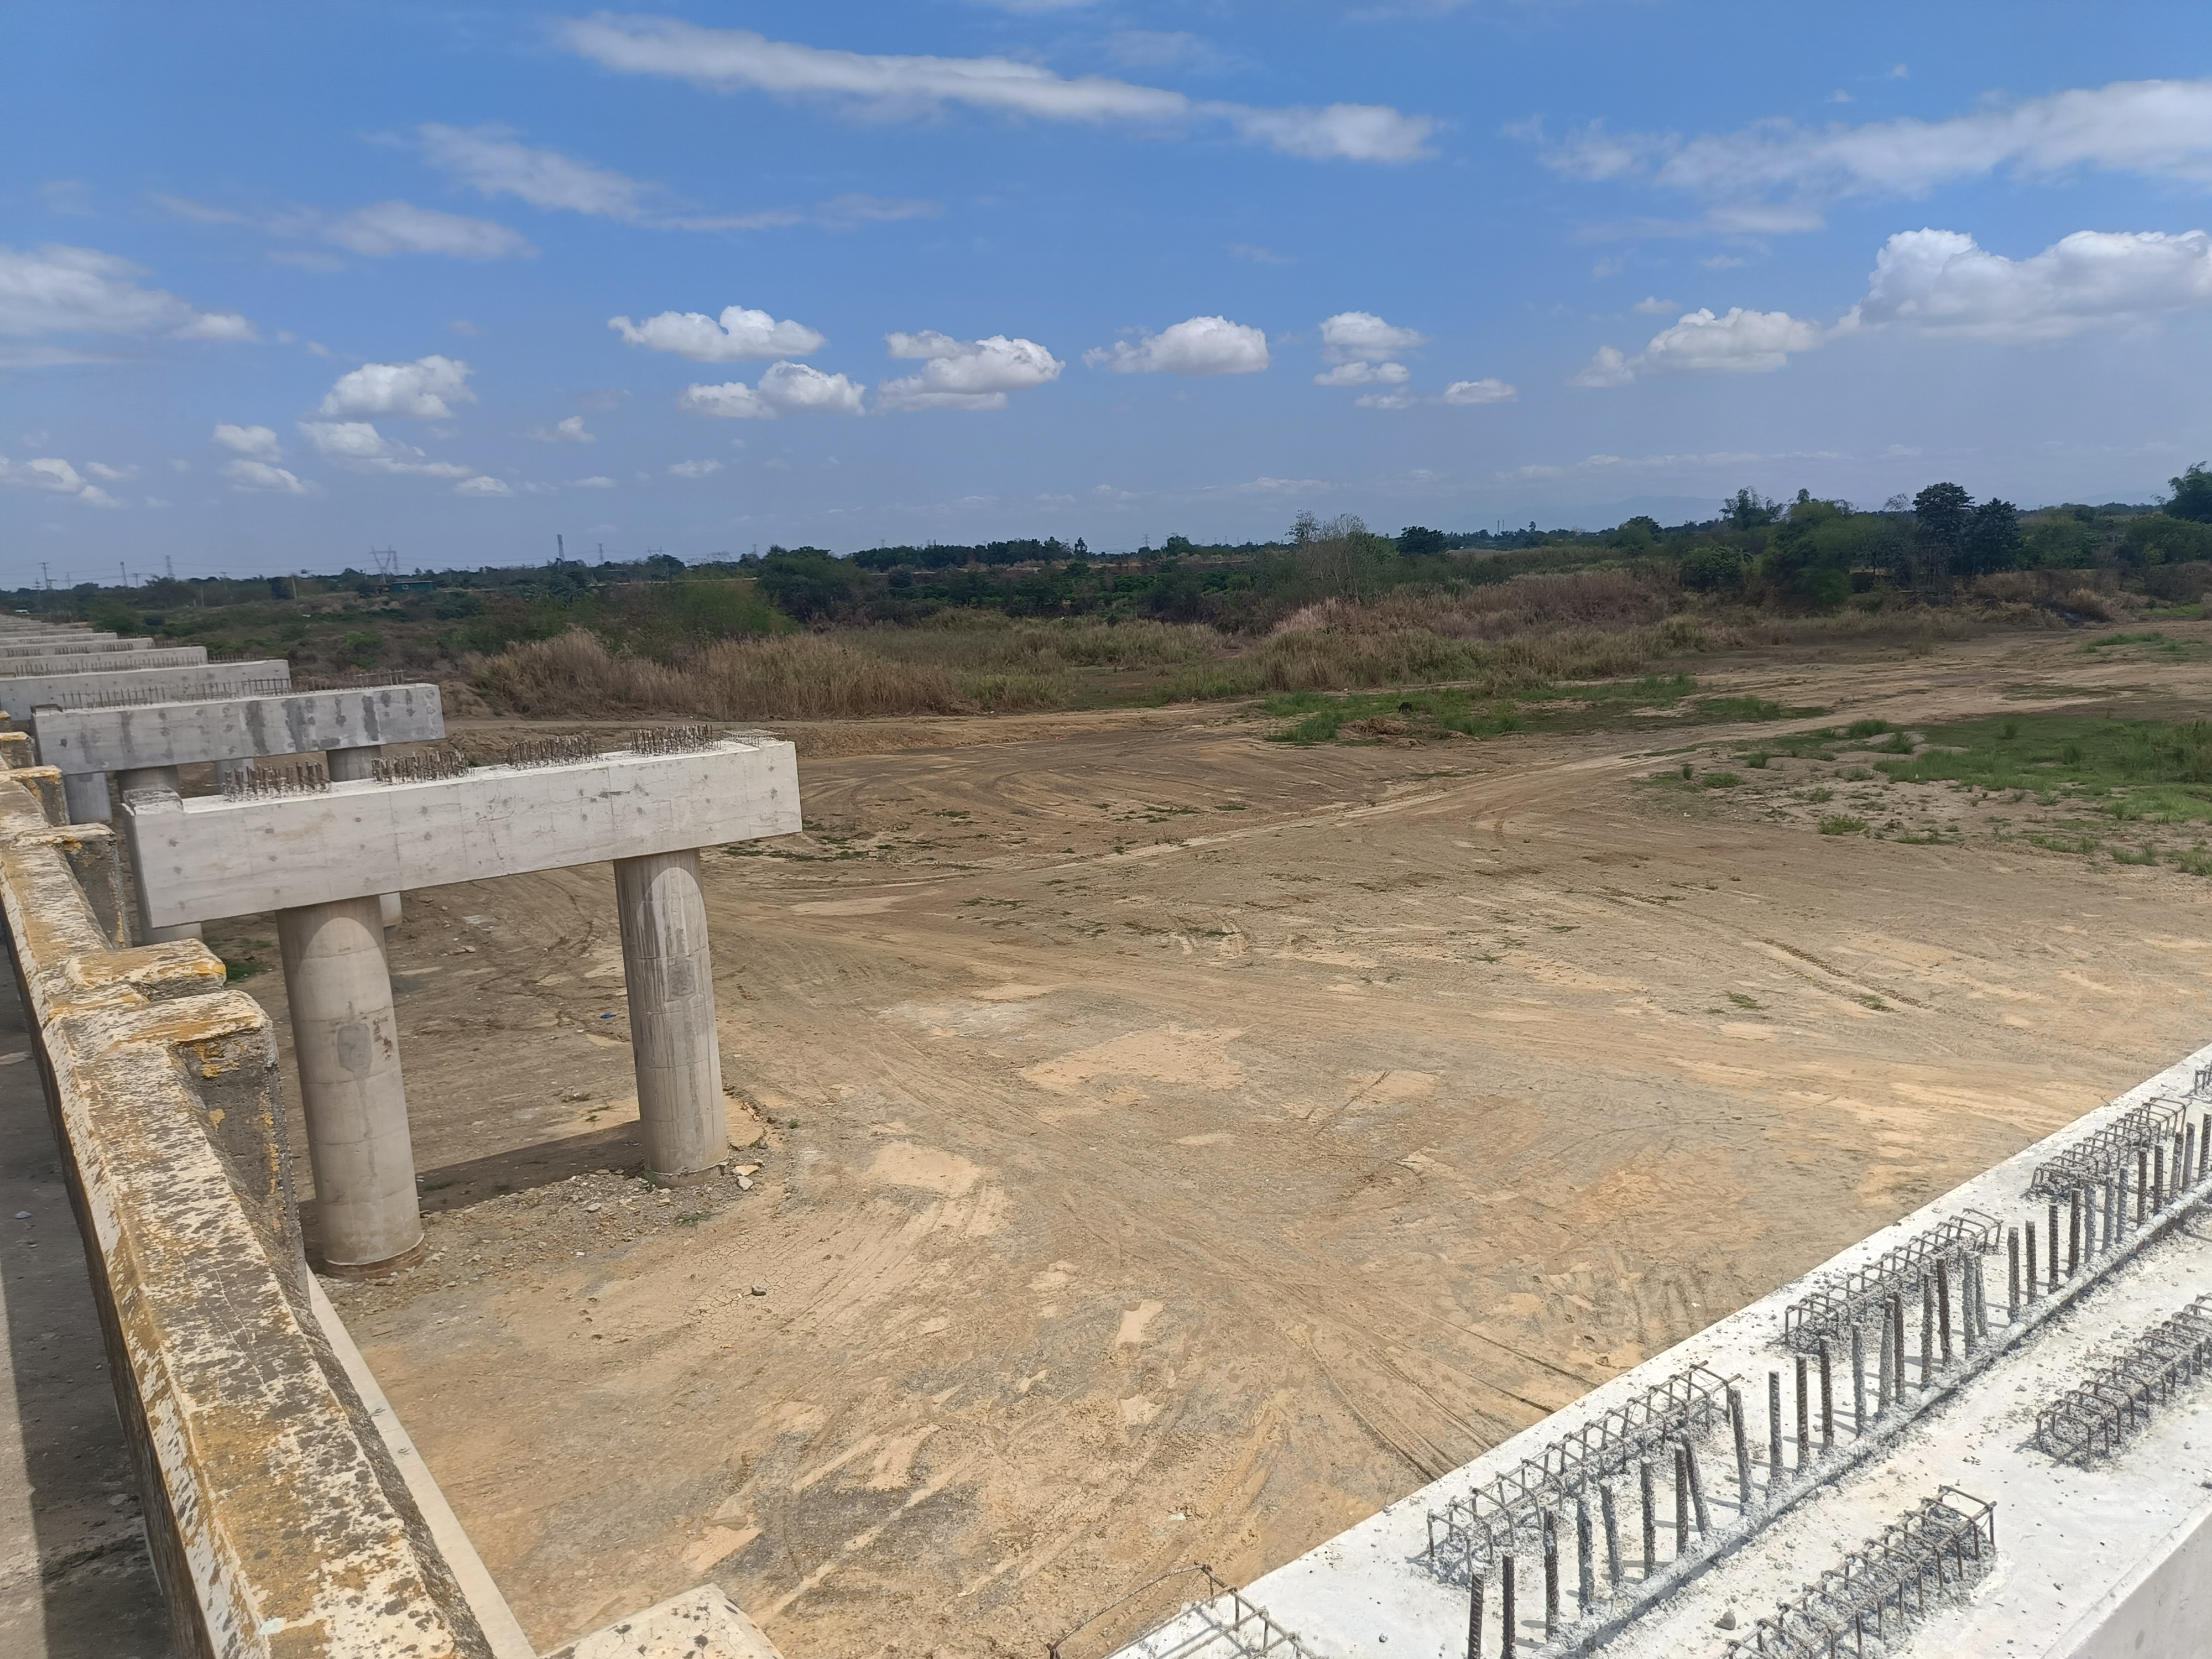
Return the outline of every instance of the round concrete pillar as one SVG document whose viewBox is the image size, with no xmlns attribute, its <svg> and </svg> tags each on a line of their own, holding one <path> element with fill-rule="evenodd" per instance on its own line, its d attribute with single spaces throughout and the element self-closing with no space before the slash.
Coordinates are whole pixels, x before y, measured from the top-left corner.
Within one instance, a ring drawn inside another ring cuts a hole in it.
<svg viewBox="0 0 2212 1659">
<path fill-rule="evenodd" d="M 708 940 L 697 852 L 688 851 L 613 860 L 635 1073 L 648 1171 L 678 1176 L 701 1170 L 726 1160 L 728 1146 L 727 1112 L 723 1098 Z"/>
<path fill-rule="evenodd" d="M 335 1270 L 360 1271 L 395 1265 L 419 1248 L 422 1236 L 390 982 L 377 898 L 368 896 L 279 911 L 277 923 L 325 1259 Z"/>
<path fill-rule="evenodd" d="M 365 745 L 358 747 L 328 750 L 325 755 L 326 769 L 333 782 L 372 779 L 374 767 L 382 752 L 380 745 Z M 386 931 L 398 927 L 402 919 L 402 896 L 397 892 L 380 896 L 382 917 L 381 925 Z"/>
<path fill-rule="evenodd" d="M 113 816 L 113 808 L 106 773 L 70 774 L 62 775 L 65 811 L 69 822 L 75 823 L 107 823 Z"/>
<path fill-rule="evenodd" d="M 118 796 L 140 789 L 158 789 L 181 795 L 179 768 L 173 766 L 156 766 L 126 769 L 114 775 Z M 197 922 L 156 927 L 146 925 L 143 911 L 138 921 L 141 943 L 149 944 L 202 937 L 202 925 Z"/>
</svg>

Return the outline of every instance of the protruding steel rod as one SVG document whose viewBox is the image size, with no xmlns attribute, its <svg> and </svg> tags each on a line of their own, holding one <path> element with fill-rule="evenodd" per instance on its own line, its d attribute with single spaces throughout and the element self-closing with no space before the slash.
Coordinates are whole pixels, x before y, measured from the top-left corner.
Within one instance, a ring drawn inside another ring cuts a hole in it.
<svg viewBox="0 0 2212 1659">
<path fill-rule="evenodd" d="M 2146 1149 L 2138 1148 L 2136 1170 L 2135 1221 L 2138 1226 L 2145 1220 L 2147 1213 L 2147 1201 L 2149 1190 L 2149 1173 L 2148 1155 Z"/>
<path fill-rule="evenodd" d="M 1471 1579 L 1467 1650 L 1468 1659 L 1482 1659 L 1482 1638 L 1486 1593 L 1486 1580 L 1482 1574 L 1475 1573 Z"/>
<path fill-rule="evenodd" d="M 2094 1184 L 2081 1193 L 2082 1255 L 2084 1261 L 2094 1263 L 2099 1249 L 2098 1238 L 2100 1200 L 2098 1188 Z"/>
<path fill-rule="evenodd" d="M 1864 1375 L 1865 1335 L 1863 1324 L 1855 1322 L 1850 1328 L 1850 1352 L 1853 1402 L 1852 1431 L 1855 1437 L 1864 1436 L 1867 1425 L 1866 1393 Z"/>
<path fill-rule="evenodd" d="M 1690 1483 L 1686 1466 L 1687 1447 L 1679 1444 L 1674 1449 L 1674 1555 L 1677 1561 L 1687 1554 L 1689 1547 L 1690 1502 Z"/>
<path fill-rule="evenodd" d="M 2069 1193 L 2069 1218 L 2066 1276 L 2070 1279 L 2078 1274 L 2081 1253 L 2082 1204 L 2081 1193 L 2078 1188 Z"/>
<path fill-rule="evenodd" d="M 1647 1582 L 1656 1574 L 1656 1521 L 1653 1469 L 1649 1460 L 1639 1462 L 1639 1476 L 1642 1511 L 1644 1576 Z"/>
<path fill-rule="evenodd" d="M 1797 1458 L 1796 1467 L 1801 1472 L 1808 1466 L 1810 1460 L 1810 1421 L 1808 1358 L 1801 1354 L 1795 1360 Z"/>
<path fill-rule="evenodd" d="M 1555 1516 L 1547 1509 L 1541 1513 L 1541 1533 L 1544 1577 L 1544 1631 L 1547 1642 L 1554 1637 L 1558 1627 L 1559 1594 L 1559 1557 Z"/>
<path fill-rule="evenodd" d="M 2048 1234 L 2047 1238 L 2048 1257 L 2047 1287 L 2055 1294 L 2060 1281 L 2060 1249 L 2058 1224 L 2058 1206 L 2053 1200 L 2047 1206 Z"/>
<path fill-rule="evenodd" d="M 1731 1384 L 1727 1389 L 1732 1437 L 1739 1482 L 1740 1512 L 1747 1516 L 1751 1513 L 1753 1485 L 1743 1403 L 1740 1391 Z"/>
<path fill-rule="evenodd" d="M 2115 1239 L 2124 1236 L 2130 1224 L 2130 1197 L 2131 1190 L 2136 1194 L 2138 1203 L 2141 1188 L 2139 1182 L 2130 1189 L 2129 1174 L 2124 1167 L 2117 1178 L 2118 1228 Z M 2136 1222 L 2140 1222 L 2140 1215 L 2132 1218 Z"/>
<path fill-rule="evenodd" d="M 1517 1638 L 1516 1603 L 1516 1557 L 1509 1553 L 1501 1558 L 1499 1569 L 1501 1577 L 1501 1607 L 1503 1627 L 1501 1653 L 1504 1659 L 1516 1659 Z"/>
<path fill-rule="evenodd" d="M 2014 1227 L 2008 1230 L 2008 1322 L 2017 1323 L 2020 1318 L 2021 1295 L 2020 1230 Z"/>
<path fill-rule="evenodd" d="M 1892 1337 L 1892 1307 L 1886 1303 L 1880 1310 L 1881 1324 L 1875 1413 L 1877 1419 L 1886 1415 L 1891 1403 L 1893 1373 L 1896 1362 Z"/>
<path fill-rule="evenodd" d="M 2153 1149 L 2153 1162 L 2151 1207 L 2154 1212 L 2165 1208 L 2167 1200 L 2166 1180 L 2166 1149 L 2162 1145 Z"/>
<path fill-rule="evenodd" d="M 1920 1355 L 1920 1384 L 1923 1393 L 1930 1385 L 1934 1358 L 1935 1336 L 1935 1295 L 1933 1280 L 1923 1275 L 1920 1280 L 1923 1304 L 1922 1340 Z"/>
<path fill-rule="evenodd" d="M 1682 1448 L 1683 1463 L 1698 1532 L 1701 1539 L 1708 1535 L 1711 1530 L 1710 1515 L 1703 1489 L 1701 1474 L 1695 1448 L 1686 1442 Z"/>
<path fill-rule="evenodd" d="M 2032 1302 L 2038 1297 L 2038 1255 L 2035 1222 L 2030 1221 L 2025 1224 L 2026 1249 L 2026 1292 L 2027 1299 Z"/>
<path fill-rule="evenodd" d="M 1784 1474 L 1784 1437 L 1781 1373 L 1770 1370 L 1768 1395 L 1769 1420 L 1769 1502 L 1774 1501 L 1781 1488 Z"/>
<path fill-rule="evenodd" d="M 1593 1527 L 1585 1492 L 1577 1492 L 1575 1502 L 1575 1518 L 1577 1553 L 1577 1599 L 1580 1615 L 1587 1619 L 1595 1609 L 1597 1599 Z"/>
<path fill-rule="evenodd" d="M 1936 1279 L 1941 1362 L 1947 1368 L 1953 1363 L 1952 1326 L 1952 1304 L 1949 1261 L 1939 1259 L 1936 1265 Z"/>
<path fill-rule="evenodd" d="M 1618 1595 L 1625 1580 L 1617 1509 L 1613 1487 L 1609 1483 L 1600 1485 L 1601 1513 L 1606 1543 L 1609 1589 L 1612 1594 Z"/>
<path fill-rule="evenodd" d="M 1818 1340 L 1818 1352 L 1820 1402 L 1821 1452 L 1824 1456 L 1832 1452 L 1834 1446 L 1834 1421 L 1832 1350 L 1829 1338 L 1824 1334 Z"/>
<path fill-rule="evenodd" d="M 1891 1302 L 1895 1367 L 1892 1392 L 1893 1401 L 1901 1407 L 1905 1400 L 1906 1354 L 1904 1294 L 1900 1291 L 1893 1295 Z"/>
</svg>

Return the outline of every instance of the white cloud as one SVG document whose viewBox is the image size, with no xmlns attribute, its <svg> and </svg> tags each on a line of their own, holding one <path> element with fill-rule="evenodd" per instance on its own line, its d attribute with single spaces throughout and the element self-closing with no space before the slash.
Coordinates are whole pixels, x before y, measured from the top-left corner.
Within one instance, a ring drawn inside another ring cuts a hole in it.
<svg viewBox="0 0 2212 1659">
<path fill-rule="evenodd" d="M 1623 386 L 1642 374 L 1658 372 L 1768 373 L 1785 367 L 1790 355 L 1818 349 L 1829 336 L 1820 325 L 1780 312 L 1759 312 L 1734 307 L 1719 316 L 1707 307 L 1686 313 L 1650 341 L 1643 351 L 1632 359 L 1611 346 L 1600 349 L 1588 366 L 1569 381 L 1570 386 L 1589 388 Z"/>
<path fill-rule="evenodd" d="M 1379 410 L 1398 410 L 1410 407 L 1417 399 L 1409 392 L 1398 392 L 1388 393 L 1370 393 L 1364 395 L 1354 400 L 1356 407 Z"/>
<path fill-rule="evenodd" d="M 288 470 L 258 460 L 242 458 L 228 462 L 221 470 L 223 477 L 229 480 L 234 489 L 246 493 L 263 493 L 302 495 L 313 493 L 316 486 L 302 480 Z"/>
<path fill-rule="evenodd" d="M 212 441 L 248 459 L 273 462 L 283 459 L 283 451 L 274 429 L 265 426 L 242 426 L 219 422 L 213 430 Z"/>
<path fill-rule="evenodd" d="M 562 418 L 552 428 L 533 428 L 526 434 L 531 439 L 543 442 L 562 442 L 590 443 L 596 441 L 596 435 L 585 429 L 584 418 L 580 414 Z"/>
<path fill-rule="evenodd" d="M 1681 309 L 1678 302 L 1653 296 L 1649 296 L 1634 304 L 1630 309 L 1639 314 L 1659 316 L 1672 316 Z"/>
<path fill-rule="evenodd" d="M 1517 388 L 1494 377 L 1475 380 L 1463 380 L 1451 383 L 1442 395 L 1440 401 L 1453 405 L 1475 405 L 1517 401 Z"/>
<path fill-rule="evenodd" d="M 603 475 L 595 475 L 574 481 L 572 487 L 592 489 L 613 489 L 618 487 L 615 480 Z"/>
<path fill-rule="evenodd" d="M 458 463 L 430 461 L 423 450 L 384 435 L 369 422 L 301 422 L 301 427 L 319 454 L 357 471 L 387 475 L 466 477 L 475 470 Z"/>
<path fill-rule="evenodd" d="M 484 498 L 501 498 L 511 496 L 514 492 L 505 482 L 487 475 L 478 475 L 467 477 L 455 485 L 452 493 L 458 495 Z"/>
<path fill-rule="evenodd" d="M 1402 364 L 1389 362 L 1377 364 L 1363 362 L 1349 362 L 1313 377 L 1315 385 L 1334 387 L 1405 383 L 1410 377 L 1410 371 Z"/>
<path fill-rule="evenodd" d="M 1188 32 L 1121 29 L 1109 36 L 1106 45 L 1109 55 L 1123 66 L 1134 69 L 1179 69 L 1195 73 L 1218 73 L 1236 66 L 1237 60 L 1200 36 Z"/>
<path fill-rule="evenodd" d="M 1941 185 L 2008 171 L 2017 178 L 2043 179 L 2079 171 L 2123 172 L 2196 184 L 2212 182 L 2212 79 L 2121 82 L 1984 108 L 1939 122 L 1911 118 L 1808 130 L 1786 119 L 1764 120 L 1737 132 L 1692 138 L 1656 134 L 1612 135 L 1592 126 L 1545 153 L 1547 164 L 1571 177 L 1589 180 L 1636 179 L 1717 200 L 1754 200 L 1774 193 L 1821 200 L 1851 196 L 1919 196 Z"/>
<path fill-rule="evenodd" d="M 145 274 L 143 268 L 125 259 L 94 250 L 49 244 L 27 252 L 0 246 L 0 336 L 29 338 L 70 333 L 129 334 L 167 331 L 177 337 L 246 342 L 257 337 L 251 324 L 235 313 L 201 313 L 176 295 L 141 286 L 134 278 Z"/>
<path fill-rule="evenodd" d="M 449 402 L 473 403 L 477 398 L 465 382 L 472 371 L 467 362 L 434 354 L 405 364 L 368 363 L 340 377 L 321 404 L 319 412 L 328 416 L 391 415 L 422 418 L 449 418 Z"/>
<path fill-rule="evenodd" d="M 87 462 L 85 471 L 94 478 L 111 483 L 126 482 L 137 477 L 139 470 L 134 464 L 118 467 L 95 461 Z"/>
<path fill-rule="evenodd" d="M 945 409 L 988 410 L 1005 407 L 1008 392 L 1033 389 L 1057 380 L 1065 366 L 1045 348 L 1030 340 L 997 335 L 974 341 L 957 340 L 933 330 L 915 333 L 892 332 L 884 337 L 893 358 L 924 360 L 927 367 L 917 375 L 884 381 L 878 389 L 878 407 L 886 410 L 908 410 Z"/>
<path fill-rule="evenodd" d="M 1193 99 L 1179 93 L 1095 76 L 1066 78 L 1031 63 L 1009 58 L 867 54 L 775 41 L 750 30 L 707 28 L 674 18 L 600 15 L 561 25 L 560 34 L 570 49 L 613 70 L 672 76 L 715 90 L 750 88 L 782 96 L 811 98 L 878 120 L 920 118 L 955 105 L 1012 117 L 1098 125 L 1115 121 L 1172 128 L 1202 121 L 1223 123 L 1247 139 L 1301 157 L 1401 163 L 1426 156 L 1434 122 L 1383 106 L 1333 105 L 1323 108 L 1267 108 Z"/>
<path fill-rule="evenodd" d="M 118 507 L 121 504 L 95 484 L 84 478 L 67 460 L 47 457 L 17 464 L 0 456 L 0 486 L 72 497 L 83 505 L 95 507 Z"/>
<path fill-rule="evenodd" d="M 1427 337 L 1413 329 L 1392 326 L 1379 317 L 1364 312 L 1351 311 L 1333 315 L 1319 325 L 1325 361 L 1334 363 L 1360 362 L 1375 362 L 1416 349 L 1427 343 Z"/>
<path fill-rule="evenodd" d="M 774 418 L 785 414 L 829 413 L 858 415 L 863 411 L 866 384 L 855 383 L 842 374 L 830 374 L 805 364 L 782 362 L 764 371 L 756 388 L 737 381 L 716 386 L 692 385 L 678 396 L 678 407 L 684 412 L 726 418 Z"/>
<path fill-rule="evenodd" d="M 2201 229 L 2183 234 L 2077 232 L 2028 258 L 2016 261 L 1983 249 L 1966 234 L 1930 228 L 1893 234 L 1881 250 L 1856 319 L 1869 327 L 1895 324 L 1928 333 L 2002 342 L 2054 341 L 2096 326 L 2138 322 L 2158 315 L 2212 305 L 2212 238 Z"/>
<path fill-rule="evenodd" d="M 819 350 L 825 339 L 819 332 L 793 320 L 777 320 L 766 312 L 732 305 L 721 313 L 720 321 L 699 313 L 665 312 L 635 325 L 627 315 L 610 319 L 607 326 L 618 332 L 627 343 L 676 354 L 691 361 L 713 362 L 790 357 Z"/>
<path fill-rule="evenodd" d="M 1264 331 L 1218 316 L 1194 317 L 1155 334 L 1145 334 L 1138 343 L 1119 341 L 1110 348 L 1097 348 L 1085 353 L 1085 362 L 1118 373 L 1168 373 L 1187 376 L 1236 375 L 1265 371 L 1272 362 Z"/>
<path fill-rule="evenodd" d="M 509 195 L 540 207 L 627 221 L 641 218 L 653 189 L 619 173 L 568 157 L 556 151 L 518 143 L 513 130 L 495 124 L 465 129 L 428 122 L 416 130 L 422 153 L 429 163 L 488 196 Z"/>
<path fill-rule="evenodd" d="M 537 249 L 518 233 L 496 222 L 421 208 L 398 199 L 350 210 L 323 222 L 319 234 L 323 240 L 362 256 L 384 257 L 402 254 L 434 254 L 477 261 L 535 255 Z"/>
<path fill-rule="evenodd" d="M 724 463 L 718 459 L 708 459 L 685 461 L 672 464 L 665 470 L 670 476 L 683 478 L 694 479 L 705 477 L 724 471 Z"/>
</svg>

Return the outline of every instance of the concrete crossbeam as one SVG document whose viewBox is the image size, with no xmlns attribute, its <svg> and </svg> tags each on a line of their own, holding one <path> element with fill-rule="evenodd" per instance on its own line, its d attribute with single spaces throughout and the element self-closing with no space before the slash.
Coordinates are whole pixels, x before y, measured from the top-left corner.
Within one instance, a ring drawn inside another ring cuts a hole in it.
<svg viewBox="0 0 2212 1659">
<path fill-rule="evenodd" d="M 13 658 L 62 653 L 111 655 L 152 651 L 154 643 L 148 638 L 97 637 L 78 635 L 52 635 L 21 641 L 13 635 L 0 636 L 0 658 Z M 179 647 L 202 650 L 205 647 Z"/>
<path fill-rule="evenodd" d="M 131 668 L 86 672 L 38 672 L 20 664 L 9 664 L 0 676 L 0 709 L 20 724 L 28 725 L 33 708 L 48 706 L 67 708 L 215 697 L 235 697 L 282 691 L 290 685 L 290 663 L 282 659 L 165 665 L 144 663 L 133 657 Z"/>
<path fill-rule="evenodd" d="M 483 766 L 457 778 L 406 783 L 337 782 L 325 793 L 242 799 L 168 797 L 124 805 L 125 828 L 151 924 L 164 926 L 698 848 L 797 831 L 801 827 L 794 751 L 787 742 L 724 740 L 700 751 L 663 755 L 614 753 L 581 763 L 541 767 Z"/>
<path fill-rule="evenodd" d="M 380 744 L 435 741 L 445 736 L 441 700 L 435 685 L 420 684 L 82 709 L 37 708 L 30 717 L 41 762 L 69 775 L 374 747 Z"/>
<path fill-rule="evenodd" d="M 72 641 L 32 654 L 0 659 L 0 672 L 11 677 L 65 676 L 88 672 L 116 672 L 119 662 L 127 663 L 131 671 L 203 665 L 208 662 L 205 647 L 181 647 L 122 653 L 84 648 L 83 642 Z"/>
</svg>

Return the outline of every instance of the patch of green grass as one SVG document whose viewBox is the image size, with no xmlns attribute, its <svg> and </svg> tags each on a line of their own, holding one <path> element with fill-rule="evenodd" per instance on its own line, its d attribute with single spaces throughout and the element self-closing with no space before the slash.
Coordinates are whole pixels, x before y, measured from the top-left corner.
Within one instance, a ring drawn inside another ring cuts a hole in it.
<svg viewBox="0 0 2212 1659">
<path fill-rule="evenodd" d="M 1859 994 L 1855 1000 L 1870 1009 L 1879 1012 L 1891 1012 L 1889 1006 L 1881 997 L 1869 994 Z"/>
<path fill-rule="evenodd" d="M 1864 833 L 1868 826 L 1864 820 L 1851 816 L 1838 814 L 1824 817 L 1818 824 L 1819 833 L 1827 836 L 1838 836 Z"/>
<path fill-rule="evenodd" d="M 225 958 L 225 975 L 227 982 L 237 982 L 249 979 L 266 971 L 268 964 L 258 957 L 248 955 L 242 955 L 234 958 Z"/>
<path fill-rule="evenodd" d="M 678 1226 L 695 1228 L 708 1218 L 707 1212 L 694 1212 L 678 1215 L 674 1219 Z"/>
<path fill-rule="evenodd" d="M 2172 823 L 2212 821 L 2212 721 L 2127 720 L 2053 714 L 1992 718 L 1926 728 L 1927 747 L 1911 757 L 1886 758 L 1879 763 L 1881 771 L 1897 782 L 1959 782 L 2019 799 L 2031 792 L 2041 805 L 2075 800 L 2124 822 L 2146 818 Z"/>
<path fill-rule="evenodd" d="M 2201 848 L 2178 852 L 2171 855 L 2172 862 L 2179 868 L 2189 873 L 2203 876 L 2212 876 L 2212 851 Z"/>
<path fill-rule="evenodd" d="M 1854 768 L 1849 769 L 1838 775 L 1841 781 L 1847 782 L 1857 782 L 1871 781 L 1875 775 L 1865 768 Z"/>
<path fill-rule="evenodd" d="M 1889 722 L 1879 719 L 1865 718 L 1852 722 L 1838 732 L 1829 735 L 1856 740 L 1882 735 L 1897 730 Z"/>
<path fill-rule="evenodd" d="M 1642 703 L 1660 703 L 1674 702 L 1697 690 L 1697 680 L 1687 673 L 1671 676 L 1646 676 L 1633 681 L 1613 681 L 1548 689 L 1543 695 L 1558 699 L 1572 699 L 1586 702 L 1633 702 Z"/>
<path fill-rule="evenodd" d="M 1522 719 L 1510 703 L 1479 701 L 1464 690 L 1449 690 L 1352 695 L 1304 691 L 1269 697 L 1263 704 L 1264 713 L 1279 718 L 1298 717 L 1295 724 L 1272 740 L 1304 745 L 1347 739 L 1373 742 L 1396 736 L 1436 737 L 1452 732 L 1466 737 L 1490 738 L 1522 728 Z"/>
<path fill-rule="evenodd" d="M 2165 654 L 2179 655 L 2189 650 L 2192 642 L 2171 640 L 2161 632 L 2153 630 L 2142 632 L 2118 632 L 2086 642 L 2077 649 L 2082 653 L 2093 653 L 2104 649 L 2132 645 L 2149 645 Z"/>
<path fill-rule="evenodd" d="M 1772 757 L 1771 752 L 1762 749 L 1747 751 L 1740 757 L 1745 765 L 1754 769 L 1765 769 Z"/>
<path fill-rule="evenodd" d="M 1833 790 L 1825 787 L 1817 787 L 1800 792 L 1799 799 L 1815 805 L 1825 804 L 1833 799 Z"/>
<path fill-rule="evenodd" d="M 1753 997 L 1744 994 L 1730 991 L 1726 994 L 1729 1001 L 1740 1008 L 1753 1010 L 1762 1010 L 1765 1006 Z"/>
<path fill-rule="evenodd" d="M 2112 856 L 2115 862 L 2124 865 L 2143 866 L 2154 865 L 2159 860 L 2155 849 L 2147 842 L 2136 850 L 2117 846 L 2112 849 Z"/>
<path fill-rule="evenodd" d="M 2101 840 L 2088 835 L 2063 836 L 2040 831 L 2027 831 L 2023 837 L 2029 843 L 2045 850 L 2083 856 L 2093 857 L 2103 848 Z"/>
<path fill-rule="evenodd" d="M 1744 781 L 1739 775 L 1727 771 L 1713 771 L 1705 774 L 1700 781 L 1702 787 L 1708 788 L 1723 788 L 1739 786 Z"/>
<path fill-rule="evenodd" d="M 1887 743 L 1875 746 L 1873 752 L 1898 755 L 1909 755 L 1914 752 L 1916 746 L 1910 733 L 1901 729 L 1893 733 Z"/>
<path fill-rule="evenodd" d="M 1818 708 L 1788 708 L 1771 700 L 1748 695 L 1702 699 L 1696 707 L 1698 718 L 1709 721 L 1771 720 L 1789 718 L 1802 718 L 1821 713 Z"/>
</svg>

